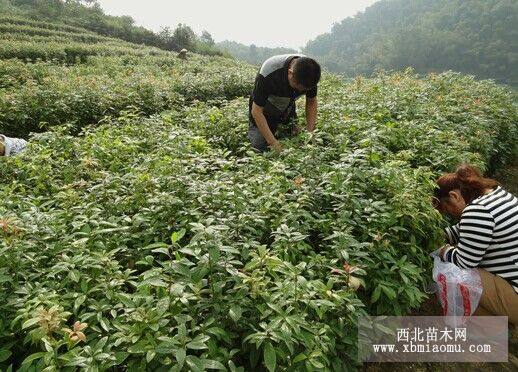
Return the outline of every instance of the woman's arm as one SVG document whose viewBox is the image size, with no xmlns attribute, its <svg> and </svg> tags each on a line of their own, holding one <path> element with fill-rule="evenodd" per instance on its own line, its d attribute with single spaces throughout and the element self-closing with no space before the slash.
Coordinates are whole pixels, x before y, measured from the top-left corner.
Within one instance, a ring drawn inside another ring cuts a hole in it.
<svg viewBox="0 0 518 372">
<path fill-rule="evenodd" d="M 483 257 L 493 238 L 493 232 L 495 224 L 494 218 L 484 205 L 468 205 L 463 211 L 459 225 L 458 241 L 455 247 L 449 247 L 444 250 L 441 255 L 444 261 L 451 262 L 462 268 L 470 268 L 477 267 Z"/>
<path fill-rule="evenodd" d="M 448 244 L 452 245 L 456 245 L 458 243 L 459 237 L 459 231 L 460 223 L 456 223 L 458 224 L 452 226 L 445 229 L 446 237 Z"/>
</svg>

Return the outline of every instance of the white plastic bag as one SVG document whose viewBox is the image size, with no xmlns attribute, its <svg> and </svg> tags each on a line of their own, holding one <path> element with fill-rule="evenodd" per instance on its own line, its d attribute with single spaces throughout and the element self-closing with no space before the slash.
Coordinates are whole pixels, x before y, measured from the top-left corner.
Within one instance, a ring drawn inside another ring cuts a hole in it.
<svg viewBox="0 0 518 372">
<path fill-rule="evenodd" d="M 483 288 L 480 275 L 476 269 L 463 269 L 452 263 L 447 262 L 443 262 L 439 256 L 439 249 L 431 254 L 434 258 L 433 279 L 436 283 L 437 295 L 443 309 L 443 315 L 456 317 L 453 321 L 458 324 L 450 324 L 454 326 L 465 324 L 466 322 L 476 309 L 480 300 Z"/>
</svg>

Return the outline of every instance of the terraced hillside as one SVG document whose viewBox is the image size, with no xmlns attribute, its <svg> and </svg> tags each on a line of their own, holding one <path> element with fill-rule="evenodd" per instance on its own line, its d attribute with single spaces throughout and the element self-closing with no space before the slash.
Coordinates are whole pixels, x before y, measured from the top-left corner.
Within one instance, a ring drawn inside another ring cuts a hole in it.
<svg viewBox="0 0 518 372">
<path fill-rule="evenodd" d="M 168 52 L 155 48 L 134 44 L 117 39 L 102 36 L 82 28 L 61 24 L 54 24 L 46 22 L 42 22 L 0 14 L 0 58 L 5 59 L 15 58 L 33 61 L 41 60 L 46 61 L 50 60 L 69 63 L 84 62 L 88 56 L 100 55 L 105 56 L 133 55 L 137 56 L 156 55 L 166 55 Z"/>
<path fill-rule="evenodd" d="M 285 151 L 258 155 L 247 145 L 247 95 L 253 84 L 255 68 L 229 59 L 194 56 L 183 62 L 169 53 L 88 36 L 56 42 L 54 38 L 80 34 L 77 30 L 52 29 L 53 25 L 20 24 L 1 38 L 12 44 L 23 43 L 25 52 L 18 55 L 4 54 L 0 63 L 0 132 L 30 138 L 30 146 L 20 156 L 0 159 L 0 368 L 19 370 L 184 370 L 290 370 L 356 370 L 355 319 L 360 314 L 406 314 L 426 298 L 423 288 L 430 274 L 429 252 L 441 244 L 444 222 L 428 202 L 436 175 L 465 161 L 495 171 L 511 158 L 518 138 L 518 109 L 514 94 L 495 84 L 452 73 L 419 77 L 409 71 L 346 82 L 327 74 L 320 85 L 318 130 L 283 142 Z M 78 59 L 67 52 L 77 43 L 90 52 Z M 30 35 L 32 28 L 61 32 L 53 35 Z M 63 57 L 35 60 L 47 50 Z M 110 42 L 126 52 L 113 53 Z"/>
<path fill-rule="evenodd" d="M 177 59 L 173 53 L 100 36 L 88 31 L 66 25 L 58 25 L 4 16 L 0 18 L 0 30 L 10 31 L 0 34 L 0 83 L 3 93 L 0 97 L 0 131 L 9 135 L 27 136 L 31 131 L 40 131 L 66 122 L 78 129 L 87 124 L 96 123 L 105 116 L 116 114 L 122 110 L 132 108 L 145 114 L 157 113 L 173 106 L 182 106 L 193 100 L 221 100 L 246 95 L 251 89 L 255 72 L 252 67 L 222 57 L 206 58 L 195 55 L 186 62 Z M 33 36 L 36 29 L 38 36 Z"/>
</svg>

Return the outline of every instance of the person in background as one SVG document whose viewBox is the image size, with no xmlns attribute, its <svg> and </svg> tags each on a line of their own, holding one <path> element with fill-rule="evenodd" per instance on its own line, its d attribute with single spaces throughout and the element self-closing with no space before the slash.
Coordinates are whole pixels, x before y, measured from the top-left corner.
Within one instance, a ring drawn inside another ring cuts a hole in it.
<svg viewBox="0 0 518 372">
<path fill-rule="evenodd" d="M 321 76 L 321 67 L 315 60 L 300 54 L 287 54 L 274 56 L 266 60 L 262 65 L 256 77 L 254 88 L 249 100 L 249 126 L 248 137 L 253 148 L 261 152 L 265 151 L 270 147 L 280 151 L 282 147 L 276 136 L 279 124 L 287 125 L 296 118 L 295 102 L 302 95 L 306 96 L 306 128 L 310 133 L 315 129 L 317 113 L 317 85 Z M 292 128 L 292 134 L 296 134 L 296 128 Z"/>
<path fill-rule="evenodd" d="M 177 58 L 184 60 L 188 59 L 187 58 L 187 56 L 188 50 L 184 48 L 185 49 L 182 49 L 179 53 L 178 51 Z"/>
<path fill-rule="evenodd" d="M 450 262 L 464 269 L 477 268 L 482 279 L 483 291 L 478 307 L 473 315 L 508 316 L 508 321 L 518 327 L 518 198 L 502 188 L 495 180 L 483 177 L 477 169 L 469 165 L 462 165 L 453 173 L 445 174 L 438 179 L 433 199 L 434 205 L 440 212 L 460 220 L 457 224 L 446 229 L 446 236 L 449 244 L 441 249 L 440 256 L 444 262 Z"/>
<path fill-rule="evenodd" d="M 11 138 L 4 135 L 0 133 L 0 156 L 12 156 L 17 154 L 24 150 L 27 145 L 27 141 L 19 138 Z"/>
</svg>

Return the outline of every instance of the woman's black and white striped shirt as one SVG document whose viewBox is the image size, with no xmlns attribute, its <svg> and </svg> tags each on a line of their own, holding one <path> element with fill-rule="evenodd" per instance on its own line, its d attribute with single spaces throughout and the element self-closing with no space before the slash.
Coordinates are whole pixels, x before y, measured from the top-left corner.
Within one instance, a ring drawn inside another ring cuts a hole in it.
<svg viewBox="0 0 518 372">
<path fill-rule="evenodd" d="M 480 267 L 505 279 L 511 284 L 518 294 L 518 199 L 499 186 L 490 193 L 476 199 L 466 206 L 462 213 L 460 223 L 446 229 L 448 240 L 453 247 L 448 248 L 444 255 L 444 260 L 463 268 Z"/>
</svg>

